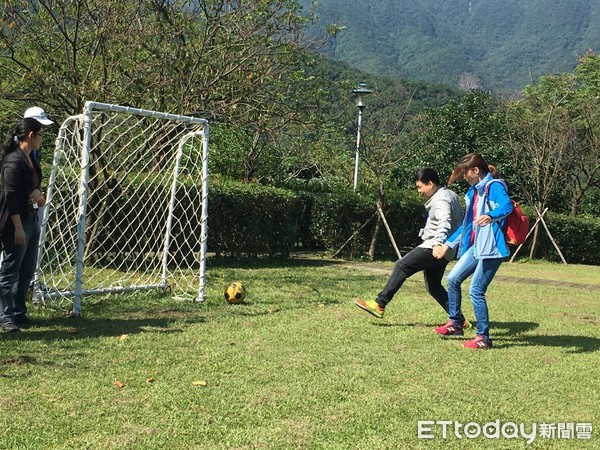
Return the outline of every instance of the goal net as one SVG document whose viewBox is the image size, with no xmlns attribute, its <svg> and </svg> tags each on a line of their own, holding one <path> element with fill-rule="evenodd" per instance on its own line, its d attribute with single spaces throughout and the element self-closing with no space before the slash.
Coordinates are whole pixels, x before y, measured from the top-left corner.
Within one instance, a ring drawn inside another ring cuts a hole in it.
<svg viewBox="0 0 600 450">
<path fill-rule="evenodd" d="M 34 299 L 41 302 L 57 298 L 73 301 L 73 314 L 81 316 L 81 298 L 87 295 L 132 292 L 141 290 L 160 289 L 179 297 L 204 301 L 208 206 L 208 123 L 205 119 L 87 101 L 83 114 L 69 118 L 60 126 L 47 192 L 47 205 L 43 212 L 37 270 L 34 281 Z"/>
</svg>

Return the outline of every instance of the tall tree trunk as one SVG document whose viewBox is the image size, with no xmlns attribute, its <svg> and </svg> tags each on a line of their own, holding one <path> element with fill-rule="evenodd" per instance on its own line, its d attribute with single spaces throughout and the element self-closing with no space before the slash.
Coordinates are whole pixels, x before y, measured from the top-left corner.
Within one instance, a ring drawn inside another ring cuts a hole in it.
<svg viewBox="0 0 600 450">
<path fill-rule="evenodd" d="M 377 220 L 374 231 L 372 235 L 371 241 L 368 253 L 368 258 L 372 261 L 374 260 L 376 255 L 377 245 L 379 238 L 381 232 L 382 220 L 381 214 L 377 213 Z M 383 182 L 380 178 L 379 184 L 377 206 L 377 211 L 383 211 L 385 202 L 385 191 Z"/>
<path fill-rule="evenodd" d="M 529 258 L 532 259 L 534 258 L 537 242 L 538 237 L 539 227 L 536 227 L 534 231 L 531 247 L 530 249 Z"/>
<path fill-rule="evenodd" d="M 582 198 L 578 196 L 578 197 L 572 200 L 571 205 L 570 212 L 570 216 L 574 217 L 575 216 L 578 214 L 580 207 Z"/>
<path fill-rule="evenodd" d="M 372 235 L 370 246 L 368 252 L 368 257 L 371 262 L 375 259 L 377 246 L 378 241 L 381 229 L 382 221 L 381 215 L 377 213 L 377 219 L 373 234 Z"/>
</svg>

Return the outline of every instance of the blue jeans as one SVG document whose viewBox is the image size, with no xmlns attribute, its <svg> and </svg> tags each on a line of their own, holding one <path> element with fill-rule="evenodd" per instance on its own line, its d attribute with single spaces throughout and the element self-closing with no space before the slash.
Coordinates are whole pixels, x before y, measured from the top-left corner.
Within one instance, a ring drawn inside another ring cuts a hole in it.
<svg viewBox="0 0 600 450">
<path fill-rule="evenodd" d="M 449 316 L 456 326 L 462 326 L 461 299 L 462 301 L 461 285 L 472 273 L 473 275 L 469 291 L 469 295 L 472 302 L 475 316 L 477 323 L 477 334 L 482 336 L 489 337 L 489 320 L 487 304 L 485 298 L 486 291 L 502 262 L 504 258 L 484 259 L 475 259 L 474 254 L 475 246 L 472 246 L 458 261 L 447 276 L 447 287 L 449 303 Z"/>
<path fill-rule="evenodd" d="M 6 226 L 2 233 L 3 257 L 0 269 L 0 324 L 16 323 L 22 320 L 27 312 L 26 303 L 26 297 L 36 269 L 38 245 L 40 228 L 36 214 L 30 214 L 28 218 L 23 221 L 23 228 L 27 239 L 24 245 L 16 245 L 14 241 L 14 229 L 11 225 Z"/>
</svg>

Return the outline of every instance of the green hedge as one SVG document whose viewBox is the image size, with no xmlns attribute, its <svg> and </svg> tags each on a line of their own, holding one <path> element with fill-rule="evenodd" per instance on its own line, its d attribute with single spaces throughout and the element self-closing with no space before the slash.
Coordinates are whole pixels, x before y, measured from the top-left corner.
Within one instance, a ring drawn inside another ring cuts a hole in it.
<svg viewBox="0 0 600 450">
<path fill-rule="evenodd" d="M 547 213 L 544 219 L 552 236 L 568 263 L 600 265 L 600 255 L 596 248 L 600 240 L 600 219 L 589 216 L 581 216 L 573 217 L 559 214 Z M 561 261 L 560 256 L 553 245 L 543 225 L 539 223 L 538 244 L 534 257 L 541 258 L 552 261 Z M 526 244 L 518 256 L 528 256 L 532 242 L 531 235 Z M 525 211 L 530 219 L 531 227 L 535 222 L 535 217 L 527 208 Z"/>
<path fill-rule="evenodd" d="M 373 215 L 376 209 L 374 199 L 364 197 L 352 192 L 337 192 L 312 194 L 310 229 L 314 247 L 332 252 L 340 248 L 355 231 L 362 230 L 344 247 L 343 254 L 355 257 L 365 255 L 369 248 L 372 234 L 376 225 L 377 218 L 372 218 L 365 227 L 360 229 Z M 418 241 L 418 231 L 424 221 L 425 210 L 422 203 L 410 196 L 403 198 L 392 196 L 389 200 L 390 206 L 385 208 L 386 219 L 390 225 L 397 245 L 404 248 L 414 246 Z M 377 254 L 386 255 L 395 255 L 391 242 L 383 226 L 378 243 Z"/>
<path fill-rule="evenodd" d="M 347 189 L 333 189 L 327 192 L 319 191 L 291 190 L 250 183 L 216 183 L 209 191 L 208 250 L 219 255 L 255 257 L 261 255 L 287 257 L 293 249 L 324 250 L 331 253 L 339 249 L 346 240 L 366 222 L 369 222 L 345 248 L 341 254 L 352 257 L 366 256 L 377 219 L 369 221 L 375 211 L 375 198 Z M 134 255 L 134 241 L 147 242 L 147 251 L 161 251 L 160 247 L 148 247 L 149 243 L 161 243 L 165 223 L 150 223 L 130 224 L 138 231 L 128 235 L 113 232 L 128 211 L 140 202 L 138 185 L 132 184 L 120 186 L 113 194 L 120 199 L 114 202 L 115 207 L 104 213 L 102 227 L 98 228 L 104 250 L 99 252 L 100 259 L 140 258 L 144 255 Z M 572 217 L 549 213 L 546 221 L 567 262 L 600 265 L 600 256 L 596 250 L 596 243 L 600 242 L 600 220 L 590 216 Z M 425 221 L 424 201 L 414 193 L 388 190 L 385 211 L 397 244 L 403 250 L 419 244 L 418 231 Z M 175 221 L 173 230 L 175 259 L 191 258 L 200 246 L 198 234 L 201 208 L 199 204 L 175 212 L 176 217 L 185 219 Z M 556 261 L 560 258 L 544 230 L 540 227 L 539 242 L 535 257 Z M 383 226 L 377 246 L 377 256 L 395 257 L 395 253 Z M 180 185 L 178 195 L 188 199 L 199 198 L 198 186 L 189 183 Z M 531 237 L 519 256 L 526 257 L 529 253 Z M 535 217 L 525 208 L 533 225 Z M 183 201 L 183 205 L 189 205 L 191 201 Z"/>
<path fill-rule="evenodd" d="M 224 254 L 249 255 L 277 255 L 286 256 L 294 248 L 335 251 L 372 216 L 375 210 L 375 199 L 349 190 L 334 190 L 330 192 L 296 191 L 247 184 L 212 189 L 209 195 L 209 250 Z M 600 255 L 595 249 L 595 243 L 600 242 L 600 220 L 590 216 L 573 217 L 549 213 L 545 220 L 568 263 L 600 265 Z M 388 191 L 387 196 L 386 217 L 391 227 L 397 244 L 404 250 L 419 244 L 418 231 L 425 221 L 425 212 L 422 199 L 412 192 Z M 374 217 L 343 250 L 344 256 L 359 257 L 367 253 L 375 224 Z M 557 262 L 561 259 L 544 231 L 541 227 L 536 257 Z M 377 250 L 379 256 L 394 257 L 395 253 L 385 230 L 382 228 Z M 529 254 L 530 239 L 520 254 L 521 258 Z M 246 209 L 232 221 L 230 212 Z M 525 208 L 532 225 L 536 221 L 532 213 Z M 244 239 L 244 236 L 254 236 L 254 239 Z"/>
<path fill-rule="evenodd" d="M 290 191 L 272 187 L 267 187 L 255 184 L 241 184 L 241 185 L 214 187 L 209 191 L 209 223 L 208 244 L 209 250 L 218 254 L 255 256 L 262 255 L 287 257 L 298 241 L 300 227 L 307 205 L 302 196 Z"/>
<path fill-rule="evenodd" d="M 361 230 L 343 249 L 342 254 L 353 257 L 364 256 L 368 250 L 376 222 L 376 217 L 369 221 L 375 211 L 375 200 L 351 191 L 314 192 L 296 191 L 251 184 L 212 187 L 209 193 L 209 251 L 222 255 L 255 256 L 261 255 L 278 256 L 288 256 L 293 249 L 324 250 L 334 253 L 355 231 Z M 397 245 L 403 248 L 415 246 L 418 242 L 418 231 L 424 221 L 425 211 L 421 200 L 413 196 L 391 195 L 390 207 L 386 209 L 386 216 L 393 232 Z M 377 250 L 379 255 L 396 255 L 385 230 L 382 228 Z"/>
</svg>

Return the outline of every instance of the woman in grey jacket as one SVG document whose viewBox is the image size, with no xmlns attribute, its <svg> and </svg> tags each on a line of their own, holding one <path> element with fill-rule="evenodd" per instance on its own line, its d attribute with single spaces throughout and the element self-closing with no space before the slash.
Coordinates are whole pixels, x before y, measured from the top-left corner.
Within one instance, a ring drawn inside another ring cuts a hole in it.
<svg viewBox="0 0 600 450">
<path fill-rule="evenodd" d="M 427 218 L 425 226 L 420 233 L 423 242 L 395 263 L 393 271 L 383 289 L 377 296 L 375 300 L 364 301 L 360 299 L 354 300 L 357 306 L 378 318 L 383 318 L 385 308 L 406 280 L 419 271 L 423 271 L 426 289 L 448 314 L 448 293 L 441 283 L 447 263 L 455 256 L 452 252 L 448 252 L 445 258 L 436 258 L 433 254 L 434 247 L 441 246 L 460 225 L 462 218 L 462 210 L 457 196 L 453 191 L 441 186 L 439 176 L 433 168 L 423 168 L 416 173 L 415 182 L 418 191 L 426 200 L 425 207 L 427 211 Z"/>
</svg>

